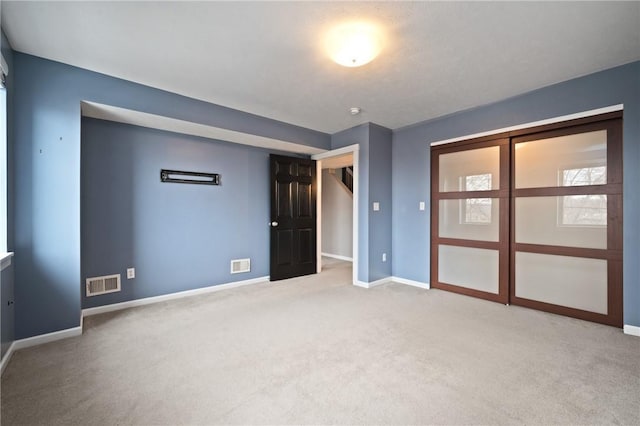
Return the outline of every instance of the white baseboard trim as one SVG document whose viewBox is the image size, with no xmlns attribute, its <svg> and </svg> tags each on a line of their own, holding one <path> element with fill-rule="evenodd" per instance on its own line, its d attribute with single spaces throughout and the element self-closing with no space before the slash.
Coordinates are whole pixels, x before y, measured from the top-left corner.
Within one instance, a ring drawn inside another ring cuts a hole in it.
<svg viewBox="0 0 640 426">
<path fill-rule="evenodd" d="M 214 292 L 237 287 L 269 281 L 269 276 L 265 276 L 252 279 L 222 284 L 201 288 L 173 293 L 123 302 L 91 308 L 82 309 L 82 316 L 89 316 L 109 312 L 166 301 L 176 299 Z"/>
<path fill-rule="evenodd" d="M 80 336 L 82 333 L 82 325 L 75 327 L 66 329 L 50 333 L 43 334 L 23 339 L 17 340 L 13 343 L 14 350 L 18 350 L 47 343 L 72 337 Z"/>
<path fill-rule="evenodd" d="M 636 326 L 628 325 L 625 324 L 623 328 L 623 329 L 624 334 L 633 335 L 631 336 L 636 336 L 640 337 L 640 327 Z"/>
<path fill-rule="evenodd" d="M 392 276 L 390 281 L 401 284 L 412 286 L 424 289 L 430 289 L 430 284 L 428 283 L 421 282 L 402 278 L 398 277 Z"/>
<path fill-rule="evenodd" d="M 340 255 L 333 254 L 322 252 L 321 254 L 322 256 L 336 259 L 351 262 L 353 262 L 353 258 Z"/>
<path fill-rule="evenodd" d="M 371 282 L 355 281 L 354 284 L 356 286 L 369 289 L 389 282 L 391 281 L 391 277 L 387 277 L 382 279 Z"/>
<path fill-rule="evenodd" d="M 15 342 L 12 342 L 12 343 L 9 348 L 0 362 L 0 376 L 2 375 L 12 356 L 14 351 L 15 351 Z"/>
<path fill-rule="evenodd" d="M 424 289 L 430 289 L 430 284 L 412 280 L 392 276 L 371 282 L 355 281 L 354 284 L 359 287 L 366 288 L 368 289 L 376 286 L 391 282 L 401 284 L 412 286 Z"/>
</svg>

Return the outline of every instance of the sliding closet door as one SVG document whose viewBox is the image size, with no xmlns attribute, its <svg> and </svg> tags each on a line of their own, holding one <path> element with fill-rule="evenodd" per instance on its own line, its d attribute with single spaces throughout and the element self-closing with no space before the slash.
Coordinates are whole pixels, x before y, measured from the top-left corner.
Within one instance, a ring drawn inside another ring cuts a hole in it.
<svg viewBox="0 0 640 426">
<path fill-rule="evenodd" d="M 622 326 L 622 155 L 621 120 L 617 119 L 512 138 L 511 276 L 510 303 L 616 326 Z"/>
<path fill-rule="evenodd" d="M 494 140 L 453 146 L 433 147 L 432 152 L 431 281 L 433 287 L 504 303 L 508 303 L 509 257 L 508 233 L 509 207 L 509 139 Z"/>
</svg>

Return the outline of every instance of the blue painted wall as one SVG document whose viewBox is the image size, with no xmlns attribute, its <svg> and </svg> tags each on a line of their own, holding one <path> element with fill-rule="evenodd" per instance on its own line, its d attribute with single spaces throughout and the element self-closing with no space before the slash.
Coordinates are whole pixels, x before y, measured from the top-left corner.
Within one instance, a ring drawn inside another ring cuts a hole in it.
<svg viewBox="0 0 640 426">
<path fill-rule="evenodd" d="M 82 278 L 120 273 L 122 277 L 122 292 L 89 297 L 82 291 L 84 308 L 170 293 L 269 275 L 269 184 L 269 153 L 262 149 L 88 118 L 82 118 L 81 164 Z M 160 183 L 159 173 L 161 168 L 221 174 L 221 186 Z M 230 260 L 251 257 L 251 273 L 230 274 Z M 136 267 L 136 279 L 126 280 L 126 267 Z"/>
<path fill-rule="evenodd" d="M 390 129 L 371 123 L 366 123 L 332 135 L 332 149 L 337 149 L 345 146 L 359 144 L 359 186 L 358 205 L 359 209 L 358 270 L 358 280 L 364 282 L 370 282 L 391 276 L 392 253 L 391 238 L 392 209 L 391 196 L 391 151 L 392 133 Z M 380 202 L 380 210 L 375 213 L 371 207 L 374 201 Z M 382 263 L 382 253 L 387 253 L 387 261 Z"/>
<path fill-rule="evenodd" d="M 329 135 L 180 96 L 160 90 L 20 53 L 14 53 L 11 76 L 13 88 L 11 95 L 10 149 L 14 149 L 10 179 L 11 220 L 15 234 L 10 245 L 16 253 L 14 264 L 16 288 L 16 337 L 23 338 L 79 325 L 83 276 L 81 269 L 81 130 L 80 101 L 87 100 L 280 139 L 326 149 L 359 143 L 360 197 L 359 280 L 369 282 L 389 274 L 424 282 L 429 280 L 429 212 L 418 211 L 418 202 L 429 200 L 429 142 L 621 103 L 625 104 L 624 137 L 625 171 L 624 182 L 625 246 L 624 272 L 625 324 L 640 325 L 640 262 L 636 261 L 640 244 L 640 192 L 634 187 L 640 180 L 640 63 L 635 63 L 548 87 L 511 99 L 394 131 L 390 155 L 387 130 L 367 124 Z M 392 193 L 391 222 L 393 226 L 387 264 L 377 264 L 387 243 L 385 200 Z M 370 210 L 374 195 L 384 209 L 376 215 Z M 170 147 L 171 137 L 157 133 Z M 203 141 L 193 138 L 185 143 L 197 145 Z M 390 172 L 392 177 L 391 193 L 387 188 Z M 186 284 L 184 288 L 196 285 L 195 279 Z M 229 253 L 224 263 L 236 254 Z M 232 157 L 240 154 L 224 151 Z M 134 246 L 129 255 L 136 254 Z M 137 220 L 133 213 L 129 220 Z"/>
<path fill-rule="evenodd" d="M 80 148 L 81 132 L 80 101 L 86 100 L 259 135 L 326 149 L 330 147 L 331 139 L 329 135 L 204 102 L 78 68 L 20 53 L 14 52 L 14 111 L 15 232 L 16 338 L 23 338 L 78 326 L 81 308 L 80 215 Z"/>
<path fill-rule="evenodd" d="M 371 282 L 392 276 L 392 180 L 392 133 L 390 129 L 370 123 L 369 132 L 369 281 Z M 372 204 L 377 201 L 380 207 L 380 211 L 373 211 Z M 382 253 L 386 253 L 386 262 L 382 261 Z"/>
<path fill-rule="evenodd" d="M 640 206 L 640 191 L 637 186 L 640 181 L 640 61 L 550 86 L 516 97 L 483 107 L 462 112 L 396 130 L 393 135 L 393 248 L 394 252 L 393 275 L 423 282 L 429 282 L 429 241 L 430 237 L 429 211 L 418 211 L 418 201 L 429 201 L 430 175 L 430 143 L 436 141 L 497 129 L 618 104 L 624 104 L 624 305 L 624 324 L 640 326 Z"/>
</svg>

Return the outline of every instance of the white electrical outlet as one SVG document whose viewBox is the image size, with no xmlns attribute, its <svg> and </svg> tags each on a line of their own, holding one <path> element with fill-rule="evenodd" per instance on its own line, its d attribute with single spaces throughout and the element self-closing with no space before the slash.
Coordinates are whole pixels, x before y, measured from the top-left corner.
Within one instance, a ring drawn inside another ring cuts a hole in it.
<svg viewBox="0 0 640 426">
<path fill-rule="evenodd" d="M 135 278 L 135 268 L 127 268 L 127 279 L 131 279 Z"/>
<path fill-rule="evenodd" d="M 373 211 L 379 211 L 380 209 L 380 207 L 379 202 L 373 202 Z"/>
<path fill-rule="evenodd" d="M 387 254 L 385 253 L 383 253 L 382 256 L 382 262 L 386 262 L 387 258 Z"/>
<path fill-rule="evenodd" d="M 420 211 L 424 211 L 426 207 L 425 203 L 426 202 L 423 201 L 419 202 L 419 209 Z"/>
</svg>

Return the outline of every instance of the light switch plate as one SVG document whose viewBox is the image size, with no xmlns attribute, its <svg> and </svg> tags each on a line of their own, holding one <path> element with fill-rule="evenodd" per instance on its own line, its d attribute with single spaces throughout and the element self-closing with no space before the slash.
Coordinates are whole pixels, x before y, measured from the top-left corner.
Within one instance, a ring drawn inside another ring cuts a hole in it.
<svg viewBox="0 0 640 426">
<path fill-rule="evenodd" d="M 426 207 L 425 203 L 426 202 L 423 201 L 419 202 L 419 209 L 420 211 L 424 211 Z"/>
<path fill-rule="evenodd" d="M 373 202 L 373 211 L 379 211 L 380 209 L 380 207 L 379 202 Z"/>
<path fill-rule="evenodd" d="M 135 278 L 135 268 L 127 268 L 127 279 L 131 279 Z"/>
</svg>

